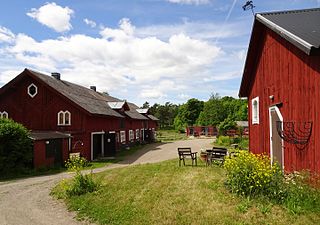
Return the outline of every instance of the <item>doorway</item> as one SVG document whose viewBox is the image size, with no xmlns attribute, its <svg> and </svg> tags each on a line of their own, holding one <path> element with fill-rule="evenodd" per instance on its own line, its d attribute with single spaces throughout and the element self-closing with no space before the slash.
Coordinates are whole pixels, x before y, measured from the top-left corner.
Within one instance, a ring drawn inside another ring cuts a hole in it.
<svg viewBox="0 0 320 225">
<path fill-rule="evenodd" d="M 103 133 L 93 133 L 92 136 L 92 160 L 96 159 L 103 156 L 103 152 L 104 148 L 103 143 L 104 145 L 103 138 Z"/>
<path fill-rule="evenodd" d="M 283 122 L 283 118 L 281 113 L 278 107 L 277 106 L 273 106 L 269 108 L 269 112 L 270 130 L 270 154 L 272 163 L 277 162 L 282 170 L 284 167 L 284 156 L 283 145 L 283 141 L 278 133 L 277 128 L 277 121 L 279 121 Z M 283 129 L 282 124 L 280 128 L 281 129 Z"/>
<path fill-rule="evenodd" d="M 104 152 L 104 156 L 110 157 L 111 156 L 115 156 L 116 152 L 116 133 L 114 132 L 109 132 L 104 135 L 104 148 L 105 146 Z"/>
<path fill-rule="evenodd" d="M 59 167 L 63 165 L 62 154 L 62 139 L 51 139 L 47 141 L 46 142 L 46 158 L 54 158 L 54 167 Z"/>
</svg>

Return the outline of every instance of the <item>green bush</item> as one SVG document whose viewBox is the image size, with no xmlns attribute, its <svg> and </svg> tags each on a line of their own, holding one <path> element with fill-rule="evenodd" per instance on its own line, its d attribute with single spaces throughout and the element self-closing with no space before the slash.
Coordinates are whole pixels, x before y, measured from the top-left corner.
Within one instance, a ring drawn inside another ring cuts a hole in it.
<svg viewBox="0 0 320 225">
<path fill-rule="evenodd" d="M 24 169 L 33 167 L 32 166 L 33 152 L 32 141 L 29 137 L 29 133 L 27 129 L 21 124 L 17 123 L 10 119 L 0 119 L 0 174 L 4 174 L 14 172 L 22 172 Z"/>
<path fill-rule="evenodd" d="M 229 146 L 232 144 L 232 141 L 230 137 L 228 136 L 219 136 L 216 140 L 216 144 L 220 146 L 224 146 L 228 147 Z"/>
<path fill-rule="evenodd" d="M 276 164 L 271 165 L 270 158 L 265 155 L 256 155 L 252 153 L 245 151 L 239 151 L 235 156 L 227 158 L 224 163 L 224 167 L 227 173 L 227 181 L 226 183 L 232 192 L 242 195 L 251 197 L 256 196 L 267 196 L 272 199 L 279 201 L 283 200 L 286 194 L 282 191 L 283 181 L 283 176 L 281 171 L 278 165 Z"/>
<path fill-rule="evenodd" d="M 73 179 L 70 184 L 65 186 L 65 192 L 67 197 L 78 196 L 83 194 L 90 193 L 96 191 L 100 187 L 100 183 L 99 182 L 94 180 L 92 174 L 92 173 L 85 175 L 78 171 Z"/>
<path fill-rule="evenodd" d="M 232 129 L 236 129 L 236 124 L 233 118 L 229 117 L 228 117 L 218 125 L 218 129 L 220 134 L 224 134 L 225 132 L 226 131 Z"/>
<path fill-rule="evenodd" d="M 66 161 L 65 166 L 68 170 L 71 170 L 76 171 L 89 166 L 90 165 L 88 161 L 83 157 L 76 156 L 72 156 Z"/>
</svg>

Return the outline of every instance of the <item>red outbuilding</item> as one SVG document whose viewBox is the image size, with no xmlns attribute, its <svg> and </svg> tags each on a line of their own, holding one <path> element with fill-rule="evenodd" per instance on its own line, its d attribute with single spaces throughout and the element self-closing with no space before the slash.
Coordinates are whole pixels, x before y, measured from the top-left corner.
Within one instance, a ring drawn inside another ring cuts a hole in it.
<svg viewBox="0 0 320 225">
<path fill-rule="evenodd" d="M 70 152 L 78 152 L 89 160 L 93 160 L 100 157 L 113 156 L 122 147 L 126 147 L 137 142 L 144 142 L 143 134 L 145 129 L 157 129 L 154 124 L 145 125 L 149 118 L 141 114 L 136 110 L 138 107 L 131 103 L 113 97 L 106 94 L 97 92 L 95 86 L 87 88 L 62 80 L 59 73 L 54 73 L 50 76 L 27 69 L 25 69 L 22 73 L 5 85 L 0 90 L 0 117 L 8 117 L 26 126 L 31 131 L 31 138 L 34 139 L 34 161 L 35 167 L 57 164 L 61 164 L 67 159 Z"/>
<path fill-rule="evenodd" d="M 320 172 L 320 54 L 320 9 L 301 10 L 265 13 L 256 14 L 246 61 L 240 89 L 239 96 L 248 98 L 249 110 L 250 150 L 254 153 L 266 153 L 270 155 L 273 161 L 277 161 L 285 171 L 290 171 L 306 169 Z"/>
</svg>

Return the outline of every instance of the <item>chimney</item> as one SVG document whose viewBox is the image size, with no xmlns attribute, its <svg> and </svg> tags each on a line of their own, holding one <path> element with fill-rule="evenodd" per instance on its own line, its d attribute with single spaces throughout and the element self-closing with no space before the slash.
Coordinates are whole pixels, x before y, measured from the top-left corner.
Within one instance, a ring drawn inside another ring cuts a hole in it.
<svg viewBox="0 0 320 225">
<path fill-rule="evenodd" d="M 90 86 L 90 89 L 96 92 L 96 86 Z"/>
<path fill-rule="evenodd" d="M 58 80 L 60 80 L 60 75 L 61 77 L 60 73 L 54 72 L 50 74 L 52 75 L 51 76 Z"/>
</svg>

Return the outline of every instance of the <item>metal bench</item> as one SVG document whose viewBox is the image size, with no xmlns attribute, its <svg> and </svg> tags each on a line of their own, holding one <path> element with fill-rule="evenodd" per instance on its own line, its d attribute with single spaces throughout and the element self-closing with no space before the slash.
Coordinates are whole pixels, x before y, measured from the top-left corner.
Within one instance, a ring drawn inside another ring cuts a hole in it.
<svg viewBox="0 0 320 225">
<path fill-rule="evenodd" d="M 193 166 L 195 162 L 196 167 L 197 165 L 197 152 L 192 152 L 190 147 L 185 147 L 181 148 L 178 148 L 179 162 L 179 166 L 181 166 L 181 161 L 183 161 L 183 165 L 185 166 L 185 159 L 189 157 L 192 161 L 192 166 Z"/>
</svg>

